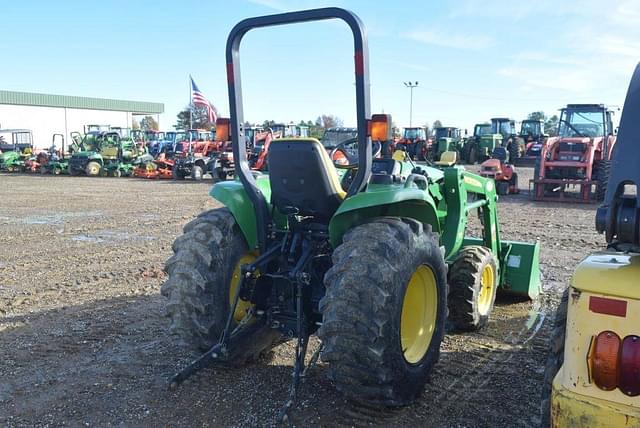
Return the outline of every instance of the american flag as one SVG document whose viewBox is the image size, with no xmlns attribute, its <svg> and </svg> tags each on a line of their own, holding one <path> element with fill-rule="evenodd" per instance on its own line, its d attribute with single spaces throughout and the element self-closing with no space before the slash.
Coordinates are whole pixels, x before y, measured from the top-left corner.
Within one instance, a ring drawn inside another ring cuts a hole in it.
<svg viewBox="0 0 640 428">
<path fill-rule="evenodd" d="M 202 106 L 206 108 L 208 113 L 208 119 L 210 123 L 215 123 L 217 118 L 217 112 L 215 108 L 208 100 L 198 88 L 194 81 L 192 77 L 190 77 L 191 83 L 191 96 L 192 104 Z"/>
</svg>

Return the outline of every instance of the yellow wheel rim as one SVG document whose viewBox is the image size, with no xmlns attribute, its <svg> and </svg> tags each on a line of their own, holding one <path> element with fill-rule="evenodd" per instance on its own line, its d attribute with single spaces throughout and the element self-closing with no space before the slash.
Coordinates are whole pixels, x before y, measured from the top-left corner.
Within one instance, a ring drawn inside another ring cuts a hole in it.
<svg viewBox="0 0 640 428">
<path fill-rule="evenodd" d="M 436 325 L 438 304 L 438 295 L 436 279 L 432 269 L 422 264 L 414 273 L 410 279 L 404 296 L 401 317 L 400 334 L 401 344 L 405 360 L 412 364 L 418 363 L 425 355 L 431 342 Z"/>
<path fill-rule="evenodd" d="M 250 252 L 241 257 L 235 266 L 230 282 L 229 293 L 229 304 L 232 308 L 237 288 L 240 282 L 241 274 L 241 266 L 252 262 L 256 260 L 256 256 Z M 245 317 L 248 311 L 253 305 L 248 301 L 239 298 L 233 317 L 234 321 L 239 322 Z"/>
<path fill-rule="evenodd" d="M 478 311 L 481 315 L 485 315 L 489 312 L 491 305 L 494 291 L 495 283 L 495 273 L 492 264 L 487 264 L 484 268 L 481 275 L 480 280 L 480 290 L 478 298 Z"/>
</svg>

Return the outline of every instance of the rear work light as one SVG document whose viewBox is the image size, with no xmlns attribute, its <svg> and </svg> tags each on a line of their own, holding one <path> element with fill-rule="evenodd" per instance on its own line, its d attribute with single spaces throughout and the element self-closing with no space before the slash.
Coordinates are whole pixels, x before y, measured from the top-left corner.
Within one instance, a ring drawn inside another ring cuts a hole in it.
<svg viewBox="0 0 640 428">
<path fill-rule="evenodd" d="M 630 335 L 621 340 L 617 334 L 611 331 L 603 331 L 594 338 L 588 357 L 589 367 L 591 378 L 598 388 L 609 391 L 619 388 L 626 396 L 640 396 L 640 336 Z"/>
</svg>

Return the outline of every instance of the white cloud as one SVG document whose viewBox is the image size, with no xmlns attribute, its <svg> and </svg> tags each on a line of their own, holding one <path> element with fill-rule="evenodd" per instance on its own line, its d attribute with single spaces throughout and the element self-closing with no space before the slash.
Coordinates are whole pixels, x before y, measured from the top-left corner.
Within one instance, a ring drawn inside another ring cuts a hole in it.
<svg viewBox="0 0 640 428">
<path fill-rule="evenodd" d="M 614 0 L 608 5 L 587 3 L 586 5 L 569 2 L 563 3 L 561 20 L 562 25 L 554 26 L 553 42 L 547 50 L 521 52 L 511 57 L 513 61 L 497 71 L 498 75 L 506 77 L 523 86 L 549 89 L 574 97 L 588 96 L 593 97 L 595 102 L 608 101 L 612 98 L 621 98 L 635 65 L 640 59 L 640 28 L 637 24 L 640 19 L 640 2 L 622 2 Z"/>
<path fill-rule="evenodd" d="M 572 69 L 568 68 L 548 67 L 524 67 L 510 66 L 498 70 L 499 75 L 520 80 L 525 86 L 532 87 L 558 89 L 578 93 L 588 91 L 592 89 L 592 82 L 590 74 L 584 70 L 579 68 Z"/>
<path fill-rule="evenodd" d="M 491 47 L 494 43 L 494 39 L 486 35 L 456 34 L 451 34 L 450 32 L 430 30 L 431 31 L 414 31 L 403 34 L 403 37 L 422 43 L 427 44 L 458 49 L 481 50 Z"/>
<path fill-rule="evenodd" d="M 543 52 L 523 51 L 513 56 L 512 59 L 520 63 L 534 64 L 542 62 L 543 63 L 553 64 L 570 65 L 580 65 L 584 64 L 584 61 L 573 57 L 563 56 L 554 56 Z"/>
<path fill-rule="evenodd" d="M 288 10 L 288 7 L 282 1 L 278 0 L 247 0 L 251 3 L 258 5 L 263 6 L 276 11 L 280 11 L 280 12 Z"/>
</svg>

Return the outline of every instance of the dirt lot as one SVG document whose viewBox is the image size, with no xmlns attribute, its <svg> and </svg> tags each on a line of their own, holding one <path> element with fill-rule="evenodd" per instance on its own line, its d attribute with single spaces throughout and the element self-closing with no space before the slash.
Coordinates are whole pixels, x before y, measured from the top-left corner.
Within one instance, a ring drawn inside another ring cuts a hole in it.
<svg viewBox="0 0 640 428">
<path fill-rule="evenodd" d="M 279 346 L 268 361 L 235 371 L 205 370 L 173 392 L 167 389 L 168 378 L 194 356 L 165 334 L 164 299 L 158 292 L 164 277 L 163 264 L 171 252 L 171 244 L 183 225 L 200 212 L 218 205 L 208 195 L 209 183 L 105 179 L 0 175 L 0 426 L 120 425 L 131 426 L 237 426 L 272 425 L 289 389 L 293 347 L 287 344 Z M 500 215 L 503 238 L 525 241 L 541 240 L 542 248 L 541 264 L 545 295 L 535 303 L 499 300 L 488 329 L 476 334 L 448 334 L 443 345 L 441 358 L 422 397 L 415 404 L 400 410 L 374 410 L 355 407 L 339 396 L 325 376 L 325 366 L 321 363 L 303 385 L 300 403 L 291 416 L 295 425 L 535 426 L 550 322 L 559 292 L 566 284 L 576 263 L 605 240 L 594 232 L 594 206 L 532 203 L 525 193 L 500 200 Z"/>
</svg>

